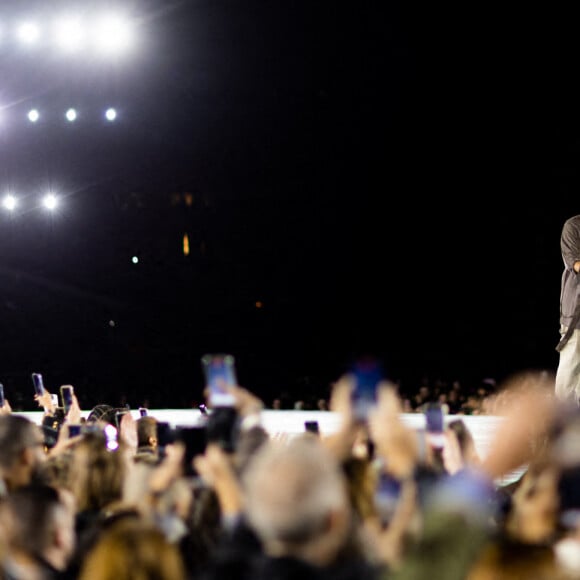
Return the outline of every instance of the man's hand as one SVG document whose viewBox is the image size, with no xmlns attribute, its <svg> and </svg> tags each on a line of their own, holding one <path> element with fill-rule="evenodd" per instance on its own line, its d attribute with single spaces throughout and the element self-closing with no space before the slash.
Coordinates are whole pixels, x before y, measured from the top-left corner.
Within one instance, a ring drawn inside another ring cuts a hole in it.
<svg viewBox="0 0 580 580">
<path fill-rule="evenodd" d="M 70 424 L 79 424 L 81 421 L 81 410 L 76 396 L 73 392 L 72 397 L 72 404 L 66 416 L 65 417 L 65 421 Z"/>
<path fill-rule="evenodd" d="M 224 516 L 238 516 L 242 510 L 243 502 L 243 496 L 241 488 L 234 471 L 228 454 L 222 450 L 220 446 L 216 444 L 208 444 L 204 455 L 200 455 L 194 458 L 194 467 L 205 482 L 214 489 L 218 497 L 222 511 Z"/>
<path fill-rule="evenodd" d="M 45 389 L 42 395 L 35 394 L 34 397 L 39 407 L 43 408 L 44 412 L 50 415 L 54 415 L 56 411 L 56 408 L 53 402 L 51 394 L 48 390 Z"/>
<path fill-rule="evenodd" d="M 130 411 L 122 415 L 119 427 L 119 436 L 131 450 L 134 454 L 137 450 L 138 444 L 137 425 Z"/>
<path fill-rule="evenodd" d="M 369 427 L 372 439 L 376 445 L 377 453 L 382 457 L 389 469 L 390 473 L 399 479 L 410 477 L 419 459 L 419 451 L 417 437 L 415 431 L 406 426 L 401 419 L 402 407 L 402 402 L 395 388 L 388 383 L 382 383 L 378 390 L 378 404 L 371 412 L 369 416 Z"/>
</svg>

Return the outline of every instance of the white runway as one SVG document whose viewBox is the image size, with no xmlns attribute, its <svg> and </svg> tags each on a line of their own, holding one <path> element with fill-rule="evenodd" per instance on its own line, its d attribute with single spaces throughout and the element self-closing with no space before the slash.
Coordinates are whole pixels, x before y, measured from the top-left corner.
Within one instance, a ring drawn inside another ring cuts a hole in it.
<svg viewBox="0 0 580 580">
<path fill-rule="evenodd" d="M 320 431 L 323 436 L 332 433 L 338 428 L 339 418 L 334 412 L 306 411 L 283 411 L 264 410 L 262 414 L 262 423 L 264 427 L 271 435 L 282 434 L 294 435 L 304 432 L 304 422 L 308 420 L 318 421 Z M 488 450 L 489 444 L 497 426 L 502 419 L 498 417 L 489 416 L 447 415 L 446 422 L 456 419 L 462 419 L 473 435 L 478 453 L 484 457 Z M 172 426 L 196 424 L 200 420 L 201 415 L 198 409 L 150 409 L 149 414 L 158 420 L 170 423 Z M 402 414 L 403 419 L 411 428 L 423 429 L 425 419 L 422 413 Z M 37 423 L 41 422 L 42 412 L 24 412 L 19 414 L 26 416 Z M 499 483 L 507 483 L 520 476 L 524 465 L 522 468 L 510 474 Z M 139 412 L 135 410 L 131 412 L 136 420 L 139 416 Z M 90 411 L 83 411 L 82 417 L 86 417 Z"/>
</svg>

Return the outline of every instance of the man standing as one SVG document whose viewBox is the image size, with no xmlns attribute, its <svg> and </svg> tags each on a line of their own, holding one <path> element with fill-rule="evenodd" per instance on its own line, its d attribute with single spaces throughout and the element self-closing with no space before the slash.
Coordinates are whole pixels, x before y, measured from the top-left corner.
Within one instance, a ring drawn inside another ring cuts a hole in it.
<svg viewBox="0 0 580 580">
<path fill-rule="evenodd" d="M 560 329 L 561 339 L 556 348 L 559 353 L 559 361 L 556 374 L 555 389 L 555 394 L 558 400 L 580 405 L 580 273 L 580 214 L 567 219 L 562 228 L 560 245 L 564 266 L 561 281 L 560 304 Z"/>
</svg>

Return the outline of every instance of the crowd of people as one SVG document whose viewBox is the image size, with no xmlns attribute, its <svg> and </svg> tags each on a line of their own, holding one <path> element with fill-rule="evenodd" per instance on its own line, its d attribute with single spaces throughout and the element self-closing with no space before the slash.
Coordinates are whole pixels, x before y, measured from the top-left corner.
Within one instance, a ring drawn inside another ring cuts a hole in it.
<svg viewBox="0 0 580 580">
<path fill-rule="evenodd" d="M 0 409 L 0 580 L 72 579 L 85 580 L 265 580 L 290 579 L 389 580 L 580 579 L 580 414 L 577 408 L 565 405 L 554 396 L 554 376 L 547 372 L 525 372 L 494 388 L 494 413 L 503 416 L 484 457 L 477 453 L 472 436 L 460 416 L 449 417 L 438 436 L 411 428 L 401 418 L 407 404 L 394 383 L 381 382 L 376 402 L 364 419 L 353 412 L 352 375 L 337 377 L 327 407 L 341 417 L 339 428 L 329 435 L 311 432 L 289 436 L 271 436 L 259 421 L 266 404 L 252 392 L 238 385 L 227 386 L 236 403 L 230 408 L 208 408 L 197 426 L 171 426 L 156 419 L 154 413 L 138 417 L 107 405 L 98 405 L 84 418 L 75 395 L 69 410 L 55 406 L 49 392 L 34 397 L 44 414 L 40 425 L 12 409 L 7 399 Z M 520 466 L 527 466 L 520 478 L 506 486 L 500 483 L 502 476 Z"/>
</svg>

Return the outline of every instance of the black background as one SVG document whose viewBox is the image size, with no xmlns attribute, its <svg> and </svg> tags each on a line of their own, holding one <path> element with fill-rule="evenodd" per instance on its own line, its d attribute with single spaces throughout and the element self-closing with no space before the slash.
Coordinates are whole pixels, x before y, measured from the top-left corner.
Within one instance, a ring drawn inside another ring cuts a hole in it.
<svg viewBox="0 0 580 580">
<path fill-rule="evenodd" d="M 237 357 L 239 382 L 267 401 L 285 391 L 293 399 L 327 393 L 328 387 L 358 354 L 373 353 L 383 358 L 388 375 L 412 392 L 425 376 L 473 383 L 530 368 L 555 369 L 561 260 L 558 241 L 564 219 L 580 211 L 577 192 L 578 142 L 577 38 L 572 3 L 507 8 L 502 5 L 386 2 L 216 0 L 171 3 L 150 1 L 121 4 L 138 22 L 141 45 L 132 56 L 112 64 L 84 60 L 66 63 L 49 51 L 32 56 L 3 40 L 0 76 L 0 187 L 26 194 L 17 213 L 0 216 L 0 379 L 10 400 L 24 407 L 32 405 L 31 371 L 42 372 L 49 391 L 71 382 L 84 408 L 98 402 L 186 406 L 201 400 L 202 382 L 199 360 L 203 352 L 228 351 Z M 52 218 L 35 206 L 38 194 L 49 185 L 62 194 L 62 205 Z M 42 8 L 46 16 L 66 4 L 20 2 L 5 19 Z M 119 121 L 109 126 L 96 115 L 111 103 L 119 108 Z M 78 123 L 68 125 L 58 117 L 74 102 L 81 112 Z M 47 112 L 36 126 L 24 121 L 31 105 Z M 191 255 L 182 256 L 182 233 L 190 234 Z M 192 194 L 192 206 L 184 205 L 184 193 Z"/>
</svg>

